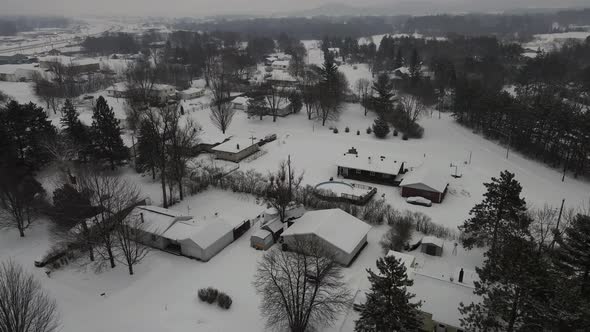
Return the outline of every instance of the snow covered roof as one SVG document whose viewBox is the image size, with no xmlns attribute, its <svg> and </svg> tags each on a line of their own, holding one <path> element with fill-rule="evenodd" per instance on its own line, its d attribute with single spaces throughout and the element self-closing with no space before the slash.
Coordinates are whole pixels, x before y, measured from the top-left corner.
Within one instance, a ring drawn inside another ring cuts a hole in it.
<svg viewBox="0 0 590 332">
<path fill-rule="evenodd" d="M 414 264 L 416 259 L 415 256 L 395 251 L 391 250 L 387 253 L 386 257 L 387 256 L 392 256 L 399 260 L 406 268 L 407 275 L 410 276 L 410 273 L 414 271 L 413 270 Z"/>
<path fill-rule="evenodd" d="M 216 241 L 230 232 L 233 232 L 233 226 L 222 218 L 216 217 L 214 218 L 197 220 L 193 219 L 177 222 L 170 227 L 163 235 L 164 237 L 178 241 L 190 240 L 205 250 Z"/>
<path fill-rule="evenodd" d="M 257 144 L 255 140 L 253 143 L 251 139 L 245 138 L 240 138 L 232 137 L 230 140 L 217 146 L 212 149 L 214 151 L 232 153 L 237 153 L 247 149 L 253 145 Z"/>
<path fill-rule="evenodd" d="M 248 102 L 250 98 L 243 96 L 238 96 L 232 100 L 232 103 L 243 105 L 247 105 Z"/>
<path fill-rule="evenodd" d="M 362 239 L 370 230 L 371 226 L 340 209 L 327 209 L 307 212 L 282 234 L 283 236 L 294 235 L 314 234 L 343 251 L 347 253 L 352 253 Z"/>
<path fill-rule="evenodd" d="M 277 60 L 272 62 L 272 66 L 288 67 L 290 62 L 287 60 Z"/>
<path fill-rule="evenodd" d="M 337 162 L 337 166 L 368 171 L 386 174 L 397 175 L 399 172 L 403 161 L 389 156 L 378 156 L 362 155 L 351 153 L 345 153 Z"/>
<path fill-rule="evenodd" d="M 127 90 L 127 84 L 124 82 L 117 82 L 119 83 L 115 83 L 107 88 L 106 90 L 109 91 L 126 92 Z"/>
<path fill-rule="evenodd" d="M 176 89 L 172 86 L 167 84 L 153 84 L 152 89 L 156 91 L 161 90 L 174 90 Z"/>
<path fill-rule="evenodd" d="M 281 81 L 296 82 L 297 80 L 287 72 L 286 71 L 278 70 L 274 70 L 271 75 L 272 76 L 266 80 L 277 81 Z"/>
<path fill-rule="evenodd" d="M 264 239 L 271 235 L 272 235 L 272 233 L 265 229 L 260 229 L 262 228 L 258 229 L 250 236 L 255 237 L 262 239 Z"/>
<path fill-rule="evenodd" d="M 186 94 L 201 93 L 203 90 L 203 88 L 192 87 L 181 91 L 179 92 Z"/>
<path fill-rule="evenodd" d="M 271 222 L 266 224 L 263 226 L 273 233 L 275 233 L 282 229 L 284 226 L 283 222 L 280 221 L 280 219 L 275 219 L 275 220 Z"/>
<path fill-rule="evenodd" d="M 137 206 L 131 213 L 132 216 L 139 217 L 143 215 L 142 229 L 147 232 L 157 234 L 164 234 L 177 220 L 187 220 L 192 218 L 179 212 L 155 206 Z"/>
<path fill-rule="evenodd" d="M 222 143 L 227 140 L 230 136 L 222 133 L 216 130 L 203 130 L 199 132 L 198 140 L 199 138 L 199 143 L 204 144 L 217 144 Z"/>
<path fill-rule="evenodd" d="M 424 238 L 423 236 L 421 243 L 424 244 L 432 244 L 442 248 L 443 246 L 444 241 L 441 239 L 436 237 L 430 236 L 425 236 Z"/>
<path fill-rule="evenodd" d="M 5 74 L 14 74 L 16 71 L 20 69 L 25 70 L 35 70 L 39 69 L 35 67 L 35 64 L 26 63 L 24 64 L 10 64 L 0 65 L 0 73 Z"/>
<path fill-rule="evenodd" d="M 405 175 L 401 183 L 400 182 L 400 187 L 409 187 L 417 189 L 437 192 L 442 193 L 444 192 L 448 184 L 448 175 L 444 172 L 436 170 L 426 166 L 422 166 L 417 168 Z"/>
<path fill-rule="evenodd" d="M 51 56 L 41 57 L 37 59 L 41 62 L 58 62 L 67 65 L 71 64 L 77 66 L 93 64 L 99 64 L 99 61 L 95 59 L 91 58 L 78 58 L 67 56 L 61 55 L 57 55 L 59 56 Z"/>
</svg>

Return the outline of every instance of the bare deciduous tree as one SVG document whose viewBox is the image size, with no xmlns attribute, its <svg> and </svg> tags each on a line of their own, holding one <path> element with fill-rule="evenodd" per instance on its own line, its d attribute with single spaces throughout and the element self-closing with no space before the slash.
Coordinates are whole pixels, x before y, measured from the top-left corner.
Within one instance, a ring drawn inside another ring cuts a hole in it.
<svg viewBox="0 0 590 332">
<path fill-rule="evenodd" d="M 87 169 L 80 173 L 79 188 L 85 192 L 91 193 L 90 198 L 91 205 L 96 208 L 98 213 L 91 218 L 89 226 L 94 234 L 96 251 L 103 259 L 109 261 L 111 268 L 115 267 L 115 260 L 117 260 L 117 253 L 116 249 L 118 244 L 116 230 L 118 226 L 129 211 L 139 201 L 139 192 L 136 186 L 120 177 L 109 175 L 93 169 Z"/>
<path fill-rule="evenodd" d="M 425 105 L 421 102 L 419 98 L 411 95 L 405 95 L 400 97 L 401 111 L 405 114 L 406 122 L 406 128 L 408 128 L 418 120 L 425 110 Z"/>
<path fill-rule="evenodd" d="M 279 112 L 281 108 L 285 103 L 288 99 L 288 92 L 286 88 L 278 85 L 271 84 L 267 84 L 264 89 L 265 95 L 266 104 L 273 118 L 273 122 L 276 122 L 277 117 Z"/>
<path fill-rule="evenodd" d="M 292 203 L 297 191 L 300 186 L 303 179 L 303 172 L 298 176 L 295 175 L 295 171 L 292 167 L 290 156 L 286 161 L 281 162 L 276 173 L 269 175 L 270 183 L 266 192 L 266 201 L 277 210 L 281 221 L 284 222 L 286 218 L 286 212 L 288 207 Z"/>
<path fill-rule="evenodd" d="M 262 315 L 266 318 L 268 327 L 283 331 L 302 332 L 329 325 L 350 305 L 351 296 L 342 279 L 341 266 L 332 259 L 333 254 L 324 247 L 319 241 L 300 238 L 290 245 L 290 251 L 285 251 L 275 248 L 268 251 L 259 263 L 253 284 L 257 291 L 262 297 L 261 309 Z"/>
<path fill-rule="evenodd" d="M 21 266 L 11 261 L 0 263 L 0 331 L 13 332 L 50 332 L 57 331 L 59 327 L 59 320 L 56 303 L 45 294 L 40 284 L 32 275 L 25 272 Z"/>
<path fill-rule="evenodd" d="M 182 125 L 180 122 L 180 113 L 177 108 L 174 114 L 176 115 L 171 123 L 172 127 L 170 138 L 169 156 L 170 160 L 170 174 L 172 179 L 174 179 L 178 187 L 180 200 L 184 199 L 183 180 L 185 179 L 187 171 L 187 161 L 193 157 L 192 150 L 197 143 L 200 130 L 200 128 L 193 120 L 189 118 Z"/>
<path fill-rule="evenodd" d="M 42 204 L 43 200 L 44 190 L 39 182 L 31 176 L 12 168 L 5 167 L 0 170 L 0 229 L 7 228 L 16 228 L 19 232 L 20 236 L 24 238 L 24 232 L 31 224 L 36 217 Z"/>
<path fill-rule="evenodd" d="M 363 78 L 359 78 L 355 83 L 355 89 L 359 98 L 360 102 L 363 104 L 364 108 L 364 113 L 366 117 L 367 114 L 367 108 L 365 102 L 369 93 L 370 87 L 371 87 L 371 83 L 372 82 L 367 79 Z"/>
<path fill-rule="evenodd" d="M 150 248 L 142 243 L 142 238 L 145 234 L 143 221 L 139 215 L 129 215 L 118 222 L 115 228 L 115 232 L 117 241 L 117 250 L 120 254 L 116 256 L 119 262 L 127 266 L 130 275 L 134 274 L 134 266 L 143 260 L 149 252 Z"/>
<path fill-rule="evenodd" d="M 227 102 L 217 103 L 211 106 L 210 118 L 213 123 L 217 128 L 221 130 L 224 135 L 229 127 L 235 114 L 235 109 L 232 108 L 228 100 Z"/>
<path fill-rule="evenodd" d="M 230 125 L 236 110 L 231 107 L 230 99 L 231 83 L 231 73 L 222 60 L 212 71 L 210 79 L 210 86 L 213 93 L 213 98 L 210 117 L 214 125 L 225 134 L 226 131 Z"/>
</svg>

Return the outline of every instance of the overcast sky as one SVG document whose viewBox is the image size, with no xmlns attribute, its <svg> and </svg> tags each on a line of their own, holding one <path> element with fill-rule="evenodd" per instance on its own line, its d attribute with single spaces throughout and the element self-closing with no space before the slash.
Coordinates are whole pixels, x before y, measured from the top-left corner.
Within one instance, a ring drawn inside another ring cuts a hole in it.
<svg viewBox="0 0 590 332">
<path fill-rule="evenodd" d="M 263 14 L 280 13 L 313 8 L 326 4 L 340 3 L 351 6 L 364 7 L 376 6 L 392 8 L 392 12 L 382 14 L 397 14 L 393 11 L 398 3 L 405 3 L 400 6 L 406 9 L 413 4 L 420 3 L 417 8 L 429 8 L 428 3 L 432 4 L 431 8 L 452 8 L 453 12 L 465 7 L 465 11 L 490 10 L 498 10 L 506 8 L 525 7 L 561 7 L 586 5 L 590 7 L 589 0 L 445 0 L 293 0 L 0 0 L 0 14 L 56 14 L 66 16 L 70 16 L 82 14 L 113 15 L 134 15 L 142 16 L 146 15 L 165 16 L 202 16 L 220 14 Z"/>
</svg>

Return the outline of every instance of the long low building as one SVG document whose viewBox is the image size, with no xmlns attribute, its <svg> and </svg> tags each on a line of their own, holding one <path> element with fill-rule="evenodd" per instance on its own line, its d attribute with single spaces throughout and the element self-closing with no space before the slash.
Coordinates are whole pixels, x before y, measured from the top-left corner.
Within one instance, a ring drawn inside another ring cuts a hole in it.
<svg viewBox="0 0 590 332">
<path fill-rule="evenodd" d="M 250 220 L 231 222 L 220 217 L 215 216 L 197 219 L 183 214 L 176 211 L 155 206 L 138 206 L 131 212 L 128 218 L 138 218 L 141 222 L 129 224 L 137 225 L 142 233 L 141 240 L 144 244 L 155 248 L 204 261 L 208 261 L 247 230 L 250 226 Z"/>
<path fill-rule="evenodd" d="M 345 178 L 368 182 L 398 186 L 400 181 L 399 176 L 405 173 L 407 169 L 404 161 L 390 156 L 380 155 L 372 156 L 359 154 L 355 148 L 352 148 L 337 160 L 338 175 Z"/>
<path fill-rule="evenodd" d="M 287 250 L 295 249 L 297 242 L 301 240 L 316 240 L 321 242 L 333 255 L 334 260 L 345 266 L 349 266 L 367 244 L 367 235 L 371 226 L 340 209 L 328 209 L 307 212 L 300 218 L 295 221 L 282 235 L 283 248 Z"/>
<path fill-rule="evenodd" d="M 219 159 L 231 161 L 236 163 L 249 156 L 255 153 L 259 150 L 259 145 L 255 142 L 250 139 L 243 139 L 232 137 L 231 139 L 211 149 L 215 156 Z"/>
</svg>

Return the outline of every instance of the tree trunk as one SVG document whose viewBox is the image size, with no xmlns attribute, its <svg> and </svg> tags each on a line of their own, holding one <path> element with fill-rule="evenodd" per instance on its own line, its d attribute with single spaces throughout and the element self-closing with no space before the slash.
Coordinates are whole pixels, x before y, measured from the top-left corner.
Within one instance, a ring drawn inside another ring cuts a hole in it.
<svg viewBox="0 0 590 332">
<path fill-rule="evenodd" d="M 179 179 L 178 182 L 179 197 L 179 201 L 180 200 L 182 201 L 184 197 L 183 192 L 182 179 Z"/>
<path fill-rule="evenodd" d="M 25 236 L 24 231 L 24 227 L 21 225 L 19 225 L 18 228 L 20 237 L 24 237 Z"/>
<path fill-rule="evenodd" d="M 128 262 L 128 267 L 129 273 L 130 275 L 134 275 L 133 266 L 134 265 L 130 262 Z"/>
<path fill-rule="evenodd" d="M 111 268 L 115 268 L 116 264 L 115 266 L 114 254 L 113 254 L 111 246 L 109 246 L 111 245 L 107 246 L 107 250 L 111 267 Z"/>
</svg>

